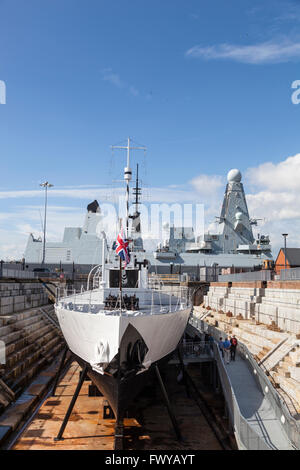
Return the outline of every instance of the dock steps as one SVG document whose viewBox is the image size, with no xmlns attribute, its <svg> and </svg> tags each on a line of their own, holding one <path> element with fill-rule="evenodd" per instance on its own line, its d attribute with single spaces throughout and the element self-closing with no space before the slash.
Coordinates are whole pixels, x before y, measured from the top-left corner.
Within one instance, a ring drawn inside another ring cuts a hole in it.
<svg viewBox="0 0 300 470">
<path fill-rule="evenodd" d="M 65 343 L 58 324 L 54 321 L 53 305 L 46 305 L 44 306 L 0 317 L 0 339 L 5 343 L 6 363 L 0 368 L 0 376 L 3 383 L 18 397 L 23 391 L 26 386 L 42 368 L 49 364 L 63 348 Z M 1 399 L 0 393 L 0 412 L 10 403 L 11 399 Z"/>
</svg>

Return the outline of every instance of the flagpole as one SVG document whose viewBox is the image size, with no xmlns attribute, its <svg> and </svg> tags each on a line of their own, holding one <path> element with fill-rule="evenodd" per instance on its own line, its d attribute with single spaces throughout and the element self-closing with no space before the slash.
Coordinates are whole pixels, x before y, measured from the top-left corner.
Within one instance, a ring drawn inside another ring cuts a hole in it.
<svg viewBox="0 0 300 470">
<path fill-rule="evenodd" d="M 120 295 L 119 293 L 120 297 L 120 315 L 122 311 L 122 261 L 121 256 L 119 260 L 120 265 L 118 266 L 120 266 L 119 271 L 119 283 Z"/>
<path fill-rule="evenodd" d="M 120 316 L 122 313 L 122 259 L 120 255 L 119 260 L 119 286 L 120 304 Z M 122 228 L 122 220 L 120 217 L 119 221 L 120 225 L 120 232 Z"/>
</svg>

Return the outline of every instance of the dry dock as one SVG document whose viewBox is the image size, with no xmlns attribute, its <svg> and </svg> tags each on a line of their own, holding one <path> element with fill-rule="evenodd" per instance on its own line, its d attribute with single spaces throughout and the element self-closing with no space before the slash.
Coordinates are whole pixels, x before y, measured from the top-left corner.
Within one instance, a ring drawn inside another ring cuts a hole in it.
<svg viewBox="0 0 300 470">
<path fill-rule="evenodd" d="M 114 450 L 115 419 L 103 419 L 103 411 L 104 397 L 88 397 L 88 387 L 91 382 L 85 381 L 64 433 L 64 439 L 60 441 L 53 441 L 59 430 L 78 381 L 80 368 L 74 361 L 58 386 L 56 392 L 56 396 L 47 398 L 13 447 L 14 450 Z M 158 387 L 153 387 L 140 397 L 137 405 L 135 418 L 127 418 L 124 423 L 124 449 L 141 450 L 171 450 L 175 449 L 216 450 L 222 450 L 222 446 L 214 433 L 212 428 L 196 403 L 192 398 L 187 396 L 184 385 L 179 385 L 176 380 L 177 372 L 175 366 L 170 366 L 167 371 L 167 385 L 170 392 L 170 399 L 184 439 L 183 444 L 177 441 L 161 396 Z M 195 371 L 191 372 L 195 375 Z"/>
<path fill-rule="evenodd" d="M 64 434 L 64 439 L 60 441 L 54 441 L 62 422 L 76 387 L 80 370 L 80 367 L 74 362 L 64 377 L 59 384 L 57 388 L 55 397 L 49 397 L 43 404 L 28 427 L 14 446 L 13 450 L 86 450 L 88 449 L 109 450 L 113 449 L 114 443 L 114 420 L 102 419 L 103 401 L 103 397 L 88 397 L 88 387 L 90 382 L 84 382 L 79 396 L 72 413 Z"/>
</svg>

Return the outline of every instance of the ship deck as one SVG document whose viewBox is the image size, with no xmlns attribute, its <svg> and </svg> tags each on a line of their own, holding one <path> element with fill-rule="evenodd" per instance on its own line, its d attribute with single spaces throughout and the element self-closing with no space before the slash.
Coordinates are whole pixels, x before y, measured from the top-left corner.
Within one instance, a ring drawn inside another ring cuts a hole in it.
<svg viewBox="0 0 300 470">
<path fill-rule="evenodd" d="M 171 307 L 167 305 L 162 306 L 158 305 L 146 305 L 137 310 L 113 309 L 105 309 L 103 304 L 96 304 L 92 305 L 86 304 L 72 304 L 70 308 L 69 303 L 64 303 L 62 302 L 58 304 L 58 307 L 73 311 L 75 312 L 96 314 L 110 316 L 139 316 L 158 315 L 170 313 L 175 313 L 181 310 L 188 308 L 187 306 L 181 306 L 171 305 Z"/>
</svg>

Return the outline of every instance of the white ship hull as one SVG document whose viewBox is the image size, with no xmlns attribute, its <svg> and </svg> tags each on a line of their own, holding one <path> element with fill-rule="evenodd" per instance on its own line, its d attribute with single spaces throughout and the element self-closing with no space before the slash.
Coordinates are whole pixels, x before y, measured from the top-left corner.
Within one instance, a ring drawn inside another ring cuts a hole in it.
<svg viewBox="0 0 300 470">
<path fill-rule="evenodd" d="M 157 305 L 152 311 L 123 311 L 109 311 L 101 309 L 96 313 L 86 312 L 76 309 L 81 300 L 86 300 L 86 294 L 76 296 L 76 303 L 74 297 L 68 297 L 54 307 L 64 336 L 69 348 L 82 366 L 87 366 L 89 375 L 102 394 L 108 399 L 118 420 L 122 417 L 141 389 L 146 385 L 148 373 L 154 365 L 167 358 L 176 348 L 183 334 L 189 318 L 191 306 L 182 307 L 169 304 L 170 311 Z M 147 289 L 138 292 L 143 293 L 145 298 L 149 297 L 151 291 Z M 99 297 L 101 290 L 97 292 L 93 291 L 93 295 Z"/>
<path fill-rule="evenodd" d="M 158 361 L 175 350 L 182 336 L 187 323 L 191 308 L 186 308 L 173 313 L 167 313 L 148 315 L 141 315 L 133 317 L 107 315 L 78 312 L 62 308 L 56 307 L 56 312 L 62 331 L 70 350 L 98 371 L 104 370 L 106 365 L 110 363 L 118 352 L 119 347 L 124 333 L 130 323 L 139 333 L 146 344 L 148 351 L 143 362 L 145 369 L 149 368 L 151 364 Z"/>
</svg>

